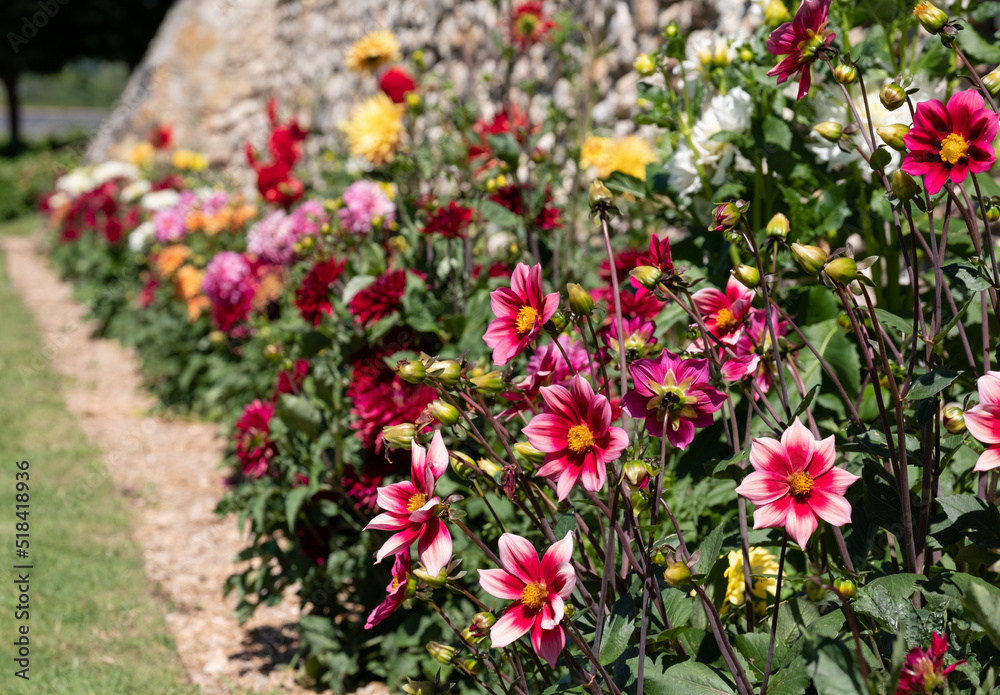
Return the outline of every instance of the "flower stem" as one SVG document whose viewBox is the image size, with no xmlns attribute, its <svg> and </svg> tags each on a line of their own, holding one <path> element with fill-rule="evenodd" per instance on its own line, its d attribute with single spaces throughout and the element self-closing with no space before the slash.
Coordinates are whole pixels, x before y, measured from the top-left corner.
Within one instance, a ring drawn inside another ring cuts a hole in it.
<svg viewBox="0 0 1000 695">
<path fill-rule="evenodd" d="M 788 541 L 787 530 L 783 533 L 783 537 L 777 572 L 774 609 L 772 617 L 768 649 L 762 684 L 760 692 L 763 694 L 767 692 L 767 687 L 770 676 L 776 638 L 779 609 L 781 602 L 781 588 Z"/>
</svg>

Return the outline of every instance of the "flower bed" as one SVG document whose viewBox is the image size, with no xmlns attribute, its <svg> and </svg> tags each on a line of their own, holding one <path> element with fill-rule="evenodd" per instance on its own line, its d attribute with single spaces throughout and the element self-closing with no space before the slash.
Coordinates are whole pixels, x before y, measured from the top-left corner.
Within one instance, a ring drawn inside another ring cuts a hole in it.
<svg viewBox="0 0 1000 695">
<path fill-rule="evenodd" d="M 260 200 L 205 184 L 199 154 L 170 148 L 169 132 L 159 128 L 128 164 L 106 163 L 63 176 L 46 205 L 56 233 L 52 259 L 80 287 L 105 331 L 137 346 L 151 388 L 166 406 L 224 419 L 232 427 L 232 485 L 218 509 L 250 530 L 249 569 L 229 579 L 244 617 L 292 589 L 299 598 L 302 677 L 339 689 L 381 677 L 411 693 L 906 692 L 992 690 L 1000 624 L 996 613 L 1000 373 L 991 371 L 1000 310 L 992 224 L 1000 215 L 995 163 L 997 70 L 980 77 L 972 62 L 997 60 L 975 24 L 991 5 L 973 6 L 964 25 L 924 2 L 912 12 L 873 19 L 864 8 L 807 0 L 794 13 L 771 0 L 738 37 L 665 27 L 661 49 L 637 59 L 639 107 L 632 136 L 586 133 L 576 115 L 513 87 L 491 113 L 473 114 L 425 71 L 421 53 L 403 57 L 391 32 L 368 35 L 349 52 L 349 67 L 369 75 L 373 92 L 343 126 L 343 150 L 317 159 L 315 181 L 300 167 L 309 133 L 272 103 L 267 152 L 247 146 Z M 535 1 L 514 7 L 499 58 L 539 49 L 567 76 L 581 74 L 573 46 L 582 29 Z M 847 54 L 844 38 L 854 26 L 867 28 L 864 40 Z"/>
</svg>

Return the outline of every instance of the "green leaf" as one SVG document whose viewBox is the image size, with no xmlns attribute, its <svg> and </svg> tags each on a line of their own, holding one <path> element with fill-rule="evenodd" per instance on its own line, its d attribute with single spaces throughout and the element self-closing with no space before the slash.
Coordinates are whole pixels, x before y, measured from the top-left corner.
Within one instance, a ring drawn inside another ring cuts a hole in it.
<svg viewBox="0 0 1000 695">
<path fill-rule="evenodd" d="M 990 280 L 984 275 L 982 270 L 969 263 L 963 262 L 958 262 L 943 267 L 942 270 L 951 280 L 956 281 L 962 285 L 970 292 L 979 292 L 988 289 L 992 284 Z"/>
<path fill-rule="evenodd" d="M 875 308 L 876 317 L 882 325 L 896 330 L 904 334 L 911 334 L 913 330 L 913 325 L 911 320 L 900 317 L 884 309 L 879 308 Z"/>
<path fill-rule="evenodd" d="M 728 130 L 724 130 L 716 133 L 709 139 L 716 142 L 730 142 L 742 149 L 751 149 L 755 146 L 753 138 L 746 134 Z"/>
<path fill-rule="evenodd" d="M 644 691 L 650 695 L 711 695 L 730 694 L 736 692 L 734 687 L 714 669 L 707 665 L 690 660 L 671 666 L 658 675 L 655 671 L 644 678 Z"/>
<path fill-rule="evenodd" d="M 712 468 L 711 477 L 721 479 L 731 479 L 738 482 L 742 480 L 744 473 L 744 469 L 737 464 L 746 459 L 748 455 L 748 451 L 744 449 L 729 457 L 718 462 Z M 705 467 L 711 466 L 711 461 Z"/>
<path fill-rule="evenodd" d="M 614 603 L 610 613 L 604 618 L 604 629 L 599 654 L 600 663 L 605 666 L 612 664 L 624 653 L 635 630 L 635 620 L 636 608 L 634 600 L 630 594 L 625 594 Z"/>
<path fill-rule="evenodd" d="M 849 395 L 853 397 L 860 391 L 860 361 L 856 349 L 846 338 L 836 319 L 832 318 L 803 328 L 802 332 L 816 350 L 827 362 Z M 802 379 L 807 390 L 822 382 L 824 373 L 822 367 L 812 351 L 805 349 L 800 350 Z"/>
<path fill-rule="evenodd" d="M 915 379 L 912 383 L 909 390 L 906 394 L 906 399 L 912 401 L 920 400 L 934 396 L 946 388 L 963 373 L 961 372 L 946 370 L 934 370 Z"/>
<path fill-rule="evenodd" d="M 637 178 L 615 170 L 604 182 L 608 189 L 615 193 L 627 193 L 639 199 L 646 198 L 646 187 L 644 182 Z"/>
<path fill-rule="evenodd" d="M 886 165 L 890 164 L 891 158 L 891 154 L 886 146 L 881 146 L 875 150 L 870 159 L 871 168 L 876 171 L 883 171 Z"/>
<path fill-rule="evenodd" d="M 701 553 L 694 569 L 693 574 L 702 574 L 707 575 L 719 558 L 721 550 L 725 523 L 721 523 L 714 528 L 704 539 L 698 549 Z"/>
<path fill-rule="evenodd" d="M 322 414 L 309 398 L 290 394 L 282 394 L 277 401 L 275 410 L 277 415 L 289 428 L 297 430 L 311 436 L 317 433 L 322 422 Z"/>
<path fill-rule="evenodd" d="M 980 62 L 994 64 L 1000 63 L 1000 47 L 990 43 L 981 37 L 975 29 L 971 28 L 960 33 L 958 42 L 963 51 L 976 62 Z"/>
<path fill-rule="evenodd" d="M 788 124 L 783 120 L 769 114 L 763 121 L 763 133 L 766 142 L 778 145 L 783 150 L 789 150 L 792 142 L 792 131 Z"/>
<path fill-rule="evenodd" d="M 745 657 L 751 668 L 762 677 L 766 664 L 766 660 L 771 636 L 766 632 L 755 632 L 738 635 L 735 640 L 735 645 L 738 651 Z M 782 664 L 787 656 L 788 649 L 786 645 L 776 640 L 772 665 L 772 670 L 778 665 Z"/>
<path fill-rule="evenodd" d="M 285 500 L 286 516 L 288 526 L 290 531 L 294 532 L 299 511 L 306 497 L 310 492 L 309 487 L 305 485 L 300 486 L 292 489 L 287 495 Z"/>
<path fill-rule="evenodd" d="M 913 608 L 909 598 L 915 591 L 917 581 L 923 576 L 916 574 L 898 574 L 879 578 L 859 588 L 857 598 L 854 604 L 854 610 L 868 615 L 874 618 L 881 624 L 894 632 L 898 631 L 903 620 L 907 620 Z"/>
<path fill-rule="evenodd" d="M 502 205 L 491 200 L 483 200 L 480 204 L 480 211 L 484 219 L 501 227 L 506 228 L 514 227 L 522 223 L 521 217 L 517 215 Z"/>
<path fill-rule="evenodd" d="M 934 533 L 935 538 L 946 545 L 956 542 L 967 536 L 970 541 L 986 548 L 1000 548 L 1000 512 L 995 505 L 988 503 L 975 495 L 956 495 L 937 498 L 952 525 Z"/>
<path fill-rule="evenodd" d="M 988 590 L 984 584 L 978 583 L 971 583 L 962 603 L 964 608 L 983 628 L 994 646 L 1000 649 L 1000 601 L 998 601 L 998 592 Z"/>
<path fill-rule="evenodd" d="M 375 281 L 376 277 L 369 275 L 359 275 L 351 278 L 345 286 L 342 298 L 344 305 L 349 304 L 356 294 L 362 289 Z"/>
</svg>

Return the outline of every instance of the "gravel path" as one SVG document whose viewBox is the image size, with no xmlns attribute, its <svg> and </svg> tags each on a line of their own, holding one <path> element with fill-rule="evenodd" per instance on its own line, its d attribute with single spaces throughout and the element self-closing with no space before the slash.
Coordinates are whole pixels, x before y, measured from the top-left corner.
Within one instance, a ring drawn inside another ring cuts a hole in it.
<svg viewBox="0 0 1000 695">
<path fill-rule="evenodd" d="M 219 519 L 212 511 L 223 493 L 219 465 L 225 445 L 215 425 L 147 415 L 156 401 L 143 391 L 136 356 L 115 341 L 91 340 L 84 309 L 73 300 L 70 286 L 60 281 L 39 252 L 37 240 L 24 237 L 0 238 L 6 254 L 9 277 L 20 298 L 33 313 L 45 347 L 31 369 L 51 369 L 61 376 L 66 406 L 92 441 L 102 449 L 107 472 L 131 508 L 134 539 L 141 545 L 148 577 L 165 601 L 166 620 L 191 681 L 207 695 L 256 691 L 270 693 L 313 693 L 296 685 L 289 670 L 280 668 L 293 657 L 298 610 L 293 599 L 273 607 L 263 607 L 241 628 L 234 618 L 235 596 L 223 599 L 220 591 L 226 577 L 238 568 L 233 559 L 243 544 L 233 519 Z M 355 695 L 378 695 L 387 692 L 383 686 L 369 686 Z"/>
</svg>

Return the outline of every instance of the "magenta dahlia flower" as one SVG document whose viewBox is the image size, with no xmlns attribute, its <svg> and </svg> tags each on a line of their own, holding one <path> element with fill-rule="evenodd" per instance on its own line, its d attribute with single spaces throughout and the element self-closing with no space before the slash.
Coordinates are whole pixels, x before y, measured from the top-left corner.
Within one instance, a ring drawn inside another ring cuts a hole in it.
<svg viewBox="0 0 1000 695">
<path fill-rule="evenodd" d="M 496 318 L 490 324 L 484 336 L 484 340 L 488 346 L 494 349 L 493 360 L 496 365 L 503 365 L 521 353 L 540 333 L 544 324 L 555 314 L 559 303 L 559 293 L 552 293 L 543 296 L 541 286 L 541 265 L 535 265 L 529 269 L 527 265 L 519 263 L 512 274 L 511 288 L 501 287 L 491 293 L 491 306 Z"/>
<path fill-rule="evenodd" d="M 381 186 L 373 181 L 365 180 L 360 180 L 351 184 L 345 191 L 343 195 L 343 207 L 338 211 L 343 227 L 348 231 L 355 234 L 366 234 L 378 223 L 391 224 L 395 219 L 395 205 Z"/>
<path fill-rule="evenodd" d="M 829 45 L 835 37 L 834 33 L 827 30 L 827 21 L 831 0 L 804 0 L 792 21 L 784 23 L 770 34 L 767 43 L 767 51 L 776 56 L 787 56 L 768 72 L 768 76 L 776 76 L 779 86 L 795 75 L 800 75 L 800 81 L 797 99 L 801 99 L 808 93 L 811 82 L 811 64 L 817 59 L 819 50 Z"/>
<path fill-rule="evenodd" d="M 645 320 L 640 317 L 623 320 L 623 327 L 625 334 L 624 344 L 626 353 L 630 360 L 634 360 L 649 353 L 652 346 L 656 344 L 657 340 L 653 335 L 656 327 L 654 322 Z M 618 326 L 617 321 L 612 321 L 607 331 L 602 333 L 601 337 L 606 346 L 605 359 L 610 359 L 610 352 L 619 353 L 621 346 L 618 337 Z"/>
<path fill-rule="evenodd" d="M 795 542 L 803 549 L 817 527 L 819 517 L 838 527 L 851 521 L 851 507 L 844 496 L 848 489 L 859 477 L 833 465 L 836 455 L 833 435 L 819 442 L 797 418 L 783 434 L 780 441 L 765 437 L 753 439 L 749 456 L 754 471 L 746 476 L 736 492 L 753 502 L 756 507 L 753 516 L 755 529 L 784 527 Z"/>
<path fill-rule="evenodd" d="M 974 471 L 980 472 L 994 469 L 1000 466 L 1000 371 L 990 371 L 978 379 L 977 385 L 979 396 L 979 403 L 964 413 L 966 427 L 975 438 L 989 447 L 978 458 Z"/>
<path fill-rule="evenodd" d="M 385 600 L 370 613 L 365 625 L 365 629 L 371 629 L 395 612 L 407 597 L 407 589 L 411 565 L 409 547 L 396 555 L 392 571 L 393 579 L 386 588 L 387 596 Z"/>
<path fill-rule="evenodd" d="M 276 445 L 270 440 L 270 422 L 274 414 L 274 407 L 272 403 L 256 400 L 246 406 L 235 426 L 235 449 L 244 474 L 251 479 L 262 477 L 268 471 L 271 461 L 277 453 Z"/>
<path fill-rule="evenodd" d="M 999 115 L 985 107 L 984 99 L 974 88 L 953 94 L 946 106 L 936 99 L 917 103 L 912 127 L 904 137 L 904 142 L 909 151 L 901 165 L 902 171 L 912 175 L 923 175 L 926 189 L 930 195 L 937 194 L 949 178 L 955 184 L 963 183 L 969 172 L 981 173 L 990 169 L 996 159 L 992 144 L 997 135 Z"/>
<path fill-rule="evenodd" d="M 622 406 L 634 419 L 645 419 L 645 430 L 652 436 L 661 437 L 666 433 L 669 443 L 680 449 L 685 449 L 695 437 L 695 429 L 711 426 L 714 419 L 712 414 L 722 406 L 726 396 L 709 384 L 709 367 L 707 359 L 684 359 L 664 349 L 658 359 L 640 359 L 628 365 L 634 388 L 625 395 Z"/>
<path fill-rule="evenodd" d="M 206 268 L 202 286 L 202 290 L 212 303 L 213 318 L 220 329 L 228 332 L 238 323 L 246 319 L 250 311 L 255 288 L 254 284 L 253 267 L 248 259 L 241 254 L 231 251 L 221 251 L 211 260 Z"/>
<path fill-rule="evenodd" d="M 555 543 L 546 551 L 540 561 L 532 544 L 524 538 L 510 533 L 504 533 L 499 540 L 499 555 L 503 569 L 479 570 L 481 585 L 486 592 L 498 598 L 514 601 L 492 627 L 490 633 L 493 648 L 503 648 L 530 631 L 531 644 L 536 653 L 553 667 L 565 643 L 565 636 L 560 623 L 564 615 L 564 600 L 570 596 L 576 584 L 576 574 L 570 562 L 573 549 L 572 535 L 568 533 L 562 540 Z"/>
<path fill-rule="evenodd" d="M 532 446 L 546 454 L 544 463 L 536 474 L 556 482 L 558 499 L 563 501 L 577 482 L 582 480 L 583 487 L 592 492 L 602 489 L 606 480 L 606 463 L 617 459 L 628 444 L 628 435 L 623 428 L 611 426 L 611 409 L 609 401 L 604 395 L 596 394 L 588 381 L 578 374 L 571 379 L 569 389 L 556 385 L 541 388 L 540 392 L 545 402 L 545 412 L 535 416 L 523 431 Z"/>
<path fill-rule="evenodd" d="M 575 341 L 567 334 L 558 336 L 559 347 L 554 343 L 547 344 L 537 349 L 528 360 L 527 367 L 528 376 L 514 385 L 522 396 L 533 398 L 538 395 L 540 387 L 556 384 L 565 385 L 575 372 L 579 372 L 587 367 L 589 356 L 581 342 Z M 566 357 L 570 358 L 568 363 Z"/>
<path fill-rule="evenodd" d="M 436 576 L 448 564 L 452 554 L 452 540 L 444 521 L 436 515 L 442 500 L 434 495 L 434 485 L 448 467 L 449 459 L 440 431 L 436 431 L 427 451 L 414 441 L 412 445 L 412 458 L 411 481 L 405 481 L 378 488 L 378 504 L 384 512 L 375 518 L 364 528 L 397 532 L 377 551 L 377 563 L 408 548 L 414 541 L 418 541 L 418 556 L 429 575 Z"/>
<path fill-rule="evenodd" d="M 750 312 L 753 295 L 753 291 L 746 287 L 735 278 L 730 276 L 725 293 L 715 288 L 706 288 L 693 293 L 691 300 L 704 317 L 705 324 L 710 334 L 725 344 L 734 345 L 740 339 L 744 321 Z"/>
<path fill-rule="evenodd" d="M 739 381 L 751 376 L 762 393 L 767 393 L 777 378 L 774 359 L 774 352 L 770 334 L 767 328 L 766 318 L 763 309 L 753 309 L 746 320 L 742 334 L 732 348 L 735 357 L 729 357 L 722 366 L 721 373 L 727 381 Z M 772 307 L 771 317 L 777 335 L 780 339 L 788 334 L 788 323 L 780 320 L 777 311 Z"/>
<path fill-rule="evenodd" d="M 946 686 L 947 676 L 960 665 L 965 663 L 965 659 L 945 667 L 944 659 L 947 649 L 947 641 L 934 630 L 929 647 L 926 651 L 917 646 L 909 651 L 902 668 L 896 691 L 897 695 L 924 694 L 943 692 Z"/>
</svg>

